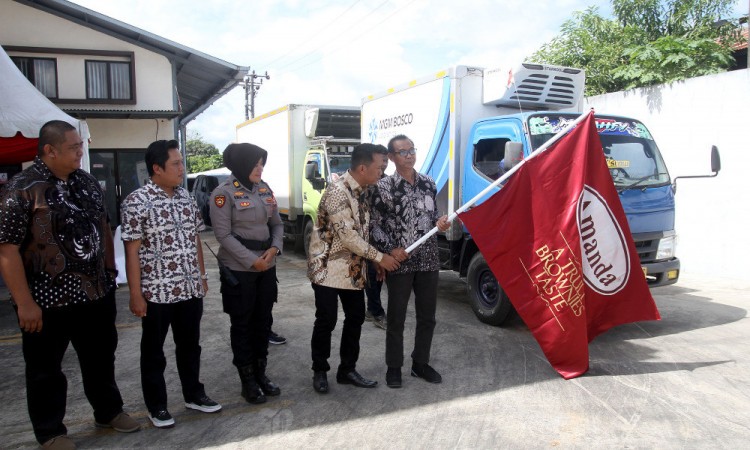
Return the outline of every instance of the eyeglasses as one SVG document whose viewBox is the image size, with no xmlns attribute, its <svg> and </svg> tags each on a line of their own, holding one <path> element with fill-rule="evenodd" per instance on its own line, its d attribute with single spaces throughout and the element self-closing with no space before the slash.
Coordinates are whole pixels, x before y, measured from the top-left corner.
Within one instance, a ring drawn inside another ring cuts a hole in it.
<svg viewBox="0 0 750 450">
<path fill-rule="evenodd" d="M 407 157 L 409 155 L 415 155 L 416 153 L 416 149 L 412 147 L 411 149 L 405 150 L 394 151 L 393 153 L 399 154 L 399 155 L 403 157 Z"/>
</svg>

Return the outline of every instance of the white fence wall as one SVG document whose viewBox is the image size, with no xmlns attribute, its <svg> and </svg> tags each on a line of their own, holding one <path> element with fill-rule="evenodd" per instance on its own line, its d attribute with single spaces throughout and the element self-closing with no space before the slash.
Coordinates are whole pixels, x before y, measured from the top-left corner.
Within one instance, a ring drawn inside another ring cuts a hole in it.
<svg viewBox="0 0 750 450">
<path fill-rule="evenodd" d="M 684 272 L 744 280 L 750 279 L 750 176 L 750 72 L 747 69 L 691 79 L 683 82 L 586 98 L 586 108 L 592 107 L 600 114 L 618 114 L 639 119 L 648 127 L 663 154 L 671 176 L 710 174 L 710 145 L 717 145 L 721 153 L 722 169 L 717 178 L 678 180 L 676 200 L 676 229 L 679 236 L 678 253 Z"/>
</svg>

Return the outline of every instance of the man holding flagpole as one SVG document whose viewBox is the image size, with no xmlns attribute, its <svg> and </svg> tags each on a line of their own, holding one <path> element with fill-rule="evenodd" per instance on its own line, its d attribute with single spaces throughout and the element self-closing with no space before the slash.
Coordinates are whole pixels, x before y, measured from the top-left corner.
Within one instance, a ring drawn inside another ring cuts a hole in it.
<svg viewBox="0 0 750 450">
<path fill-rule="evenodd" d="M 403 364 L 403 333 L 407 307 L 411 292 L 414 291 L 417 322 L 412 360 L 411 375 L 433 383 L 439 383 L 443 380 L 439 373 L 428 364 L 435 323 L 438 277 L 440 265 L 438 257 L 437 238 L 433 236 L 410 254 L 404 249 L 435 226 L 442 232 L 450 228 L 446 216 L 439 217 L 436 202 L 436 185 L 430 177 L 415 171 L 416 150 L 412 141 L 404 135 L 397 135 L 388 142 L 389 157 L 395 164 L 396 172 L 380 180 L 372 198 L 372 240 L 379 251 L 389 254 L 402 263 L 399 269 L 388 273 L 386 280 L 388 291 L 386 346 L 386 385 L 391 388 L 400 388 L 402 384 L 401 371 Z"/>
</svg>

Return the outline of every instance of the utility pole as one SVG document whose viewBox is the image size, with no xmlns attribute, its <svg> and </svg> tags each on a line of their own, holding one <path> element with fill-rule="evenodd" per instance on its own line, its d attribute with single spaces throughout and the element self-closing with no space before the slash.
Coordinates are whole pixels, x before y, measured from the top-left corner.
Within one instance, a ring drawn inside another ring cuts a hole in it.
<svg viewBox="0 0 750 450">
<path fill-rule="evenodd" d="M 245 119 L 247 120 L 255 117 L 254 106 L 256 93 L 260 88 L 263 83 L 263 79 L 269 80 L 270 78 L 266 70 L 264 75 L 256 74 L 255 70 L 250 73 L 244 78 L 245 100 Z"/>
</svg>

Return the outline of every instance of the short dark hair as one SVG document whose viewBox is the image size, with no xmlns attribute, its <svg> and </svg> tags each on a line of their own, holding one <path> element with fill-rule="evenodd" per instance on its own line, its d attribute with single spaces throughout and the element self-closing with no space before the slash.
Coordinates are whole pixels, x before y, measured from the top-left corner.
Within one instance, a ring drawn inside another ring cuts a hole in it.
<svg viewBox="0 0 750 450">
<path fill-rule="evenodd" d="M 153 176 L 154 172 L 153 165 L 155 164 L 164 169 L 166 162 L 169 158 L 169 150 L 174 149 L 179 149 L 179 143 L 175 140 L 158 140 L 153 142 L 149 145 L 145 154 L 145 162 L 149 176 Z"/>
<path fill-rule="evenodd" d="M 373 161 L 373 154 L 377 153 L 380 154 L 387 154 L 387 150 L 384 146 L 375 144 L 363 143 L 365 144 L 360 144 L 355 147 L 352 153 L 350 168 L 355 169 L 360 165 L 369 166 Z"/>
<path fill-rule="evenodd" d="M 413 146 L 413 141 L 405 135 L 403 134 L 399 134 L 390 139 L 388 143 L 387 148 L 388 152 L 391 153 L 395 151 L 394 146 L 396 141 L 405 140 L 406 140 L 410 141 Z"/>
<path fill-rule="evenodd" d="M 39 131 L 38 148 L 38 156 L 43 156 L 44 154 L 43 150 L 45 145 L 59 145 L 65 141 L 65 134 L 69 131 L 76 131 L 76 128 L 67 122 L 59 120 L 52 120 L 44 124 Z"/>
</svg>

